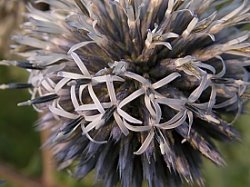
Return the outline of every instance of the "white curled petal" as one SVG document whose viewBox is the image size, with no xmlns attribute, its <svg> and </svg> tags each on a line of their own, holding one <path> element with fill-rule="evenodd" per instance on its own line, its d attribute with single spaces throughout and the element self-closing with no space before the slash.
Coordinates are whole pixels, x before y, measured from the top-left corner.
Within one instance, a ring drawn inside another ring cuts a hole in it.
<svg viewBox="0 0 250 187">
<path fill-rule="evenodd" d="M 162 112 L 161 108 L 159 104 L 155 102 L 152 102 L 154 108 L 156 113 L 155 122 L 158 123 L 159 123 L 162 117 Z"/>
<path fill-rule="evenodd" d="M 162 45 L 166 47 L 170 50 L 172 50 L 172 47 L 170 43 L 168 42 L 154 42 L 153 45 L 155 45 L 153 46 Z"/>
<path fill-rule="evenodd" d="M 233 97 L 221 103 L 217 104 L 216 104 L 212 107 L 215 109 L 223 108 L 231 105 L 237 102 L 238 100 L 238 96 L 235 94 Z"/>
<path fill-rule="evenodd" d="M 88 133 L 83 123 L 82 125 L 81 123 L 82 135 L 84 135 L 92 142 L 98 144 L 104 144 L 108 142 L 106 141 L 97 141 L 92 138 Z"/>
<path fill-rule="evenodd" d="M 120 116 L 121 116 L 127 121 L 131 123 L 137 124 L 141 124 L 143 123 L 139 120 L 133 117 L 126 112 L 122 110 L 119 108 L 117 108 L 117 111 Z"/>
<path fill-rule="evenodd" d="M 180 120 L 182 116 L 183 118 L 184 113 L 183 115 L 183 111 L 181 111 L 179 112 L 169 120 L 165 122 L 160 124 L 156 124 L 157 127 L 163 126 L 167 126 L 172 124 L 179 120 L 179 118 Z"/>
<path fill-rule="evenodd" d="M 182 35 L 184 38 L 190 35 L 190 34 L 197 24 L 198 22 L 198 18 L 196 17 L 195 16 L 184 31 L 183 31 Z"/>
<path fill-rule="evenodd" d="M 182 116 L 180 119 L 173 123 L 169 124 L 169 122 L 164 123 L 156 125 L 158 127 L 162 129 L 167 130 L 173 129 L 181 125 L 185 122 L 187 113 L 186 109 L 184 112 L 180 113 Z"/>
<path fill-rule="evenodd" d="M 105 144 L 108 142 L 106 141 L 99 141 L 95 140 L 87 133 L 85 134 L 88 139 L 92 142 L 98 144 Z"/>
<path fill-rule="evenodd" d="M 70 54 L 80 48 L 92 43 L 96 43 L 93 41 L 83 41 L 85 42 L 81 42 L 76 44 L 72 46 L 68 52 L 68 54 Z"/>
<path fill-rule="evenodd" d="M 200 85 L 192 92 L 188 98 L 188 101 L 191 102 L 195 102 L 201 95 L 203 91 L 207 88 L 208 84 L 207 85 L 208 81 L 206 73 L 202 78 Z"/>
<path fill-rule="evenodd" d="M 164 78 L 153 84 L 152 85 L 153 88 L 156 89 L 160 88 L 161 87 L 166 85 L 174 80 L 178 77 L 181 76 L 179 73 L 175 72 L 171 74 Z"/>
<path fill-rule="evenodd" d="M 96 104 L 85 104 L 81 105 L 77 108 L 76 107 L 76 111 L 86 111 L 97 110 Z"/>
<path fill-rule="evenodd" d="M 176 110 L 181 110 L 185 104 L 187 102 L 184 100 L 179 99 L 167 98 L 160 98 L 155 100 L 157 103 L 166 105 Z"/>
<path fill-rule="evenodd" d="M 76 107 L 76 111 L 84 111 L 97 110 L 96 104 L 84 104 L 80 105 L 77 109 Z M 106 109 L 112 107 L 112 104 L 109 102 L 104 102 L 106 103 L 101 103 L 101 105 L 104 106 L 102 107 Z"/>
<path fill-rule="evenodd" d="M 218 74 L 217 72 L 216 77 L 223 77 L 225 75 L 226 71 L 226 66 L 224 61 L 222 57 L 218 56 L 216 58 L 220 60 L 221 60 L 222 65 L 222 69 Z"/>
<path fill-rule="evenodd" d="M 72 79 L 66 78 L 64 78 L 60 80 L 56 85 L 54 89 L 55 93 L 57 93 Z"/>
<path fill-rule="evenodd" d="M 75 109 L 79 107 L 79 105 L 76 95 L 75 90 L 76 92 L 76 86 L 74 85 L 72 86 L 71 87 L 70 92 L 71 96 L 71 100 Z"/>
<path fill-rule="evenodd" d="M 123 134 L 126 136 L 130 133 L 129 132 L 124 123 L 120 117 L 117 113 L 118 112 L 114 112 L 113 115 L 116 122 Z"/>
<path fill-rule="evenodd" d="M 114 85 L 112 79 L 111 81 L 111 76 L 109 75 L 107 75 L 107 80 L 106 84 L 107 86 L 108 92 L 110 99 L 111 103 L 115 105 L 116 103 L 117 105 L 117 101 Z"/>
<path fill-rule="evenodd" d="M 153 139 L 155 134 L 154 130 L 151 130 L 143 143 L 139 149 L 135 152 L 133 153 L 136 155 L 140 155 L 146 151 Z"/>
<path fill-rule="evenodd" d="M 216 73 L 216 71 L 214 67 L 210 65 L 204 63 L 198 62 L 194 64 L 197 65 L 199 67 L 209 70 L 214 74 Z"/>
<path fill-rule="evenodd" d="M 66 78 L 75 80 L 78 79 L 90 79 L 88 80 L 92 79 L 88 76 L 85 76 L 81 74 L 73 73 L 69 72 L 59 71 L 57 74 L 57 76 Z"/>
<path fill-rule="evenodd" d="M 193 122 L 193 113 L 191 111 L 187 111 L 188 121 L 189 119 L 189 125 L 188 123 L 189 127 L 188 132 L 188 137 L 189 137 L 191 129 Z"/>
<path fill-rule="evenodd" d="M 88 84 L 88 90 L 91 97 L 93 101 L 96 105 L 99 112 L 103 114 L 104 112 L 105 114 L 105 111 L 96 95 L 91 84 Z"/>
<path fill-rule="evenodd" d="M 104 123 L 104 119 L 102 119 L 103 115 L 100 115 L 96 118 L 85 127 L 85 133 L 87 133 L 91 131 L 93 129 L 97 127 L 99 127 L 103 125 Z"/>
<path fill-rule="evenodd" d="M 49 110 L 54 114 L 58 116 L 64 117 L 70 119 L 75 119 L 79 117 L 78 115 L 74 114 L 71 113 L 61 109 L 59 109 L 53 106 L 49 106 Z"/>
<path fill-rule="evenodd" d="M 207 109 L 209 113 L 210 112 L 211 112 L 212 109 L 216 102 L 216 89 L 214 85 L 212 85 L 211 88 L 211 92 L 209 100 Z"/>
<path fill-rule="evenodd" d="M 144 94 L 144 89 L 140 88 L 142 89 L 139 89 L 134 92 L 127 97 L 122 100 L 118 106 L 120 107 L 118 108 L 121 108 L 127 104 L 134 100 L 143 94 Z"/>
<path fill-rule="evenodd" d="M 88 76 L 90 76 L 90 74 L 83 62 L 80 58 L 76 53 L 72 52 L 71 55 L 77 65 L 83 74 L 83 75 Z"/>
<path fill-rule="evenodd" d="M 107 75 L 103 75 L 101 76 L 97 76 L 92 78 L 92 80 L 97 82 L 100 83 L 106 83 L 107 81 Z M 111 80 L 115 82 L 122 82 L 126 81 L 122 78 L 116 75 L 112 76 L 111 75 Z"/>
<path fill-rule="evenodd" d="M 149 131 L 149 130 L 153 128 L 150 126 L 139 126 L 131 125 L 127 122 L 125 121 L 127 120 L 123 120 L 123 122 L 126 128 L 133 132 L 140 132 Z"/>
<path fill-rule="evenodd" d="M 156 116 L 156 113 L 153 107 L 152 107 L 150 98 L 146 95 L 145 94 L 144 99 L 145 105 L 149 112 L 153 119 L 154 118 L 155 120 Z"/>
<path fill-rule="evenodd" d="M 149 81 L 143 77 L 138 74 L 137 74 L 130 72 L 129 73 L 128 71 L 124 73 L 124 77 L 125 76 L 129 78 L 133 79 L 143 84 L 144 85 L 150 84 L 149 83 Z"/>
<path fill-rule="evenodd" d="M 83 103 L 83 99 L 82 101 L 83 95 L 83 90 L 89 85 L 85 84 L 84 85 L 80 85 L 79 92 L 79 99 L 81 103 Z"/>
<path fill-rule="evenodd" d="M 90 115 L 92 116 L 85 115 L 84 117 L 85 121 L 90 122 L 94 121 L 96 119 L 101 115 L 99 114 L 95 114 L 97 115 Z"/>
</svg>

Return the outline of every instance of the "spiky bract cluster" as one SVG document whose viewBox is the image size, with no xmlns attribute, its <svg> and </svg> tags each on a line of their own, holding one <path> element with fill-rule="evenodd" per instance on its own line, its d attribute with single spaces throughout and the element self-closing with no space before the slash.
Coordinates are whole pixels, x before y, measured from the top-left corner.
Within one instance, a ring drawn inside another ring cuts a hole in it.
<svg viewBox="0 0 250 187">
<path fill-rule="evenodd" d="M 219 165 L 223 165 L 224 161 L 212 142 L 213 138 L 224 141 L 238 139 L 238 134 L 231 124 L 220 117 L 224 114 L 231 113 L 237 116 L 242 110 L 249 78 L 247 67 L 249 63 L 250 52 L 249 33 L 242 28 L 249 22 L 249 1 L 229 0 L 216 1 L 212 0 L 77 0 L 60 0 L 56 1 L 38 0 L 51 6 L 48 11 L 41 11 L 29 6 L 27 16 L 28 21 L 22 25 L 22 33 L 14 37 L 17 44 L 12 46 L 17 53 L 26 58 L 26 61 L 5 61 L 1 64 L 10 64 L 29 69 L 30 75 L 28 84 L 3 85 L 2 88 L 31 88 L 32 99 L 18 105 L 33 105 L 37 110 L 46 112 L 40 123 L 40 128 L 49 128 L 52 135 L 48 142 L 54 149 L 55 156 L 60 168 L 71 167 L 77 178 L 82 178 L 95 168 L 98 179 L 102 179 L 106 187 L 113 186 L 120 181 L 123 187 L 141 186 L 144 179 L 151 186 L 161 187 L 168 186 L 180 186 L 183 181 L 203 186 L 203 180 L 199 169 L 202 155 Z"/>
</svg>

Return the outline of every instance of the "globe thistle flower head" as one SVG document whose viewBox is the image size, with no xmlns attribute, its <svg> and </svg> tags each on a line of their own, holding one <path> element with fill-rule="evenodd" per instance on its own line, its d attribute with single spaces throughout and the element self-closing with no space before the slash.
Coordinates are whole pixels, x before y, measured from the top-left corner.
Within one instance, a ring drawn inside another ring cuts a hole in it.
<svg viewBox="0 0 250 187">
<path fill-rule="evenodd" d="M 12 46 L 15 52 L 26 59 L 25 61 L 1 61 L 3 65 L 14 65 L 29 70 L 30 76 L 28 83 L 2 85 L 1 88 L 30 88 L 31 99 L 18 105 L 33 105 L 36 110 L 45 113 L 39 122 L 39 128 L 49 128 L 52 134 L 47 144 L 51 146 L 60 169 L 71 168 L 76 178 L 82 178 L 95 168 L 97 179 L 102 179 L 106 187 L 113 186 L 120 182 L 123 187 L 140 186 L 145 179 L 149 186 L 180 186 L 183 182 L 195 183 L 200 186 L 204 184 L 200 169 L 202 155 L 221 167 L 225 162 L 213 143 L 214 140 L 226 141 L 239 140 L 239 135 L 232 125 L 235 120 L 228 122 L 222 119 L 223 114 L 234 114 L 236 119 L 242 111 L 242 107 L 248 95 L 246 93 L 249 77 L 248 69 L 250 53 L 249 32 L 242 29 L 249 21 L 250 8 L 249 1 L 181 0 L 66 0 L 56 1 L 38 0 L 51 6 L 48 11 L 40 11 L 28 5 L 27 22 L 22 25 L 22 32 L 12 38 L 17 43 Z"/>
</svg>

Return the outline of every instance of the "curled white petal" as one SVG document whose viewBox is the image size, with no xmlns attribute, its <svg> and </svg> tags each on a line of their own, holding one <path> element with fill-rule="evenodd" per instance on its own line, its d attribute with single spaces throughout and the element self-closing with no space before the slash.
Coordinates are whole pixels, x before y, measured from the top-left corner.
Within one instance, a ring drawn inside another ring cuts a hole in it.
<svg viewBox="0 0 250 187">
<path fill-rule="evenodd" d="M 152 106 L 150 98 L 146 95 L 145 94 L 144 99 L 145 105 L 149 112 L 153 119 L 154 118 L 155 119 L 156 118 L 156 114 L 155 110 Z"/>
<path fill-rule="evenodd" d="M 108 142 L 106 141 L 97 141 L 92 138 L 88 133 L 83 123 L 81 124 L 82 134 L 83 135 L 84 135 L 92 142 L 98 144 L 104 144 Z"/>
<path fill-rule="evenodd" d="M 96 105 L 99 112 L 101 113 L 105 113 L 105 111 L 99 100 L 96 95 L 91 84 L 88 84 L 88 90 L 91 97 L 93 101 Z"/>
<path fill-rule="evenodd" d="M 97 127 L 99 127 L 103 125 L 104 123 L 104 119 L 102 119 L 103 115 L 100 115 L 96 118 L 85 127 L 85 133 L 87 133 L 91 131 L 93 129 Z"/>
<path fill-rule="evenodd" d="M 206 73 L 202 78 L 200 85 L 192 92 L 188 98 L 188 101 L 191 102 L 195 102 L 201 95 L 203 91 L 207 88 L 208 84 L 208 81 Z"/>
<path fill-rule="evenodd" d="M 79 105 L 76 95 L 76 91 L 75 93 L 76 89 L 76 86 L 74 85 L 72 86 L 71 87 L 70 92 L 71 96 L 71 100 L 73 105 L 75 109 L 79 107 Z"/>
<path fill-rule="evenodd" d="M 178 113 L 178 115 L 182 115 L 182 117 L 175 122 L 174 122 L 170 124 L 169 123 L 170 120 L 167 122 L 161 124 L 157 124 L 154 126 L 158 126 L 157 127 L 162 129 L 167 130 L 173 129 L 181 125 L 185 122 L 186 118 L 187 111 L 185 110 L 184 112 L 180 113 Z"/>
<path fill-rule="evenodd" d="M 84 117 L 85 121 L 90 122 L 91 122 L 100 117 L 100 114 L 95 114 L 97 115 L 84 115 Z"/>
<path fill-rule="evenodd" d="M 227 100 L 218 104 L 216 104 L 212 107 L 215 109 L 223 108 L 231 105 L 237 102 L 238 100 L 238 96 L 235 94 L 234 96 Z"/>
<path fill-rule="evenodd" d="M 83 99 L 82 101 L 83 97 L 83 90 L 89 85 L 86 84 L 82 84 L 84 85 L 80 85 L 79 92 L 79 99 L 81 103 L 83 103 Z"/>
<path fill-rule="evenodd" d="M 92 79 L 88 76 L 85 76 L 81 74 L 74 73 L 61 71 L 57 73 L 57 76 L 71 79 L 90 79 L 88 80 Z"/>
<path fill-rule="evenodd" d="M 88 76 L 90 76 L 90 74 L 83 62 L 80 58 L 76 53 L 72 52 L 71 55 L 77 65 L 83 74 L 83 75 Z"/>
<path fill-rule="evenodd" d="M 185 104 L 186 102 L 186 100 L 177 99 L 169 98 L 160 98 L 156 99 L 156 101 L 157 103 L 166 105 L 176 110 L 181 110 Z"/>
<path fill-rule="evenodd" d="M 168 42 L 154 42 L 153 44 L 154 46 L 158 45 L 162 45 L 166 47 L 170 50 L 172 50 L 172 47 L 170 43 Z"/>
<path fill-rule="evenodd" d="M 119 108 L 117 108 L 117 111 L 119 115 L 123 117 L 126 121 L 136 124 L 141 124 L 143 123 L 139 120 L 133 117 L 126 112 Z"/>
<path fill-rule="evenodd" d="M 187 111 L 187 114 L 189 122 L 188 124 L 189 126 L 188 133 L 188 137 L 189 137 L 191 130 L 191 129 L 193 122 L 194 118 L 193 120 L 194 116 L 193 118 L 193 113 L 191 111 Z"/>
<path fill-rule="evenodd" d="M 123 134 L 126 136 L 130 133 L 129 132 L 125 125 L 123 121 L 117 113 L 118 112 L 114 112 L 113 115 L 116 122 Z"/>
<path fill-rule="evenodd" d="M 152 141 L 154 137 L 155 133 L 154 130 L 151 130 L 143 143 L 139 149 L 135 152 L 133 153 L 136 155 L 140 155 L 145 152 Z"/>
<path fill-rule="evenodd" d="M 133 132 L 142 132 L 151 130 L 153 128 L 150 126 L 139 126 L 131 125 L 127 122 L 125 121 L 127 120 L 123 120 L 123 122 L 126 128 Z"/>
<path fill-rule="evenodd" d="M 161 87 L 166 85 L 174 80 L 178 77 L 181 76 L 179 73 L 175 72 L 171 74 L 164 78 L 153 84 L 152 85 L 153 88 L 156 89 L 160 88 Z"/>
<path fill-rule="evenodd" d="M 198 22 L 198 18 L 196 17 L 194 17 L 187 27 L 186 30 L 183 31 L 182 35 L 183 37 L 187 37 L 195 27 Z"/>
<path fill-rule="evenodd" d="M 96 76 L 92 78 L 92 80 L 98 82 L 99 83 L 103 83 L 107 82 L 107 76 L 105 75 L 101 76 Z M 123 82 L 126 81 L 122 78 L 116 75 L 110 77 L 111 81 Z"/>
<path fill-rule="evenodd" d="M 222 70 L 218 73 L 215 75 L 218 77 L 223 77 L 225 75 L 226 71 L 226 66 L 224 60 L 221 56 L 217 56 L 216 58 L 220 60 L 222 64 Z"/>
<path fill-rule="evenodd" d="M 54 89 L 55 93 L 57 93 L 71 80 L 68 78 L 64 78 L 60 80 L 56 85 Z"/>
<path fill-rule="evenodd" d="M 148 85 L 149 83 L 149 81 L 143 77 L 138 74 L 131 72 L 126 71 L 124 74 L 125 76 L 135 80 L 139 82 L 144 85 Z"/>
<path fill-rule="evenodd" d="M 134 100 L 143 94 L 144 94 L 144 89 L 140 88 L 142 89 L 139 89 L 134 92 L 120 102 L 119 107 L 120 108 L 121 108 L 127 104 Z"/>
<path fill-rule="evenodd" d="M 81 42 L 76 44 L 72 46 L 68 52 L 68 54 L 70 54 L 80 48 L 92 43 L 96 43 L 93 41 L 83 41 L 85 42 Z"/>
<path fill-rule="evenodd" d="M 207 109 L 209 112 L 211 111 L 216 102 L 216 89 L 214 85 L 212 85 L 211 88 L 211 92 L 208 104 Z"/>
<path fill-rule="evenodd" d="M 117 100 L 114 86 L 113 82 L 110 75 L 107 75 L 107 79 L 106 83 L 108 91 L 108 92 L 110 99 L 111 103 L 116 105 L 117 104 Z"/>
<path fill-rule="evenodd" d="M 64 117 L 70 119 L 75 119 L 79 117 L 78 115 L 74 114 L 71 113 L 61 109 L 59 109 L 55 107 L 50 105 L 49 108 L 50 111 L 54 114 L 58 116 Z"/>
<path fill-rule="evenodd" d="M 97 110 L 97 108 L 96 104 L 84 104 L 80 105 L 80 106 L 76 108 L 76 111 L 84 111 Z M 100 104 L 104 107 L 102 108 L 105 108 L 106 109 L 111 107 L 112 105 L 113 104 L 109 102 L 105 102 Z"/>
</svg>

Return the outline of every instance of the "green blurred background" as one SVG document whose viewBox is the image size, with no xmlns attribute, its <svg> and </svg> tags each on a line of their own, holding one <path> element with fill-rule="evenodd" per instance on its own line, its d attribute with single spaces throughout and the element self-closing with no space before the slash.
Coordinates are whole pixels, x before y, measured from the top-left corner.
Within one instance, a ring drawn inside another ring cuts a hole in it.
<svg viewBox="0 0 250 187">
<path fill-rule="evenodd" d="M 93 178 L 92 174 L 82 181 L 75 182 L 66 172 L 57 172 L 53 165 L 53 161 L 50 157 L 50 153 L 46 150 L 42 151 L 40 147 L 43 137 L 47 135 L 34 130 L 34 126 L 35 122 L 39 117 L 31 107 L 17 107 L 16 103 L 29 99 L 29 94 L 25 91 L 17 91 L 11 90 L 4 91 L 0 90 L 0 186 L 7 187 L 80 187 L 87 187 L 94 186 Z M 242 142 L 239 143 L 219 145 L 227 164 L 226 168 L 218 168 L 210 162 L 204 159 L 203 173 L 206 179 L 206 187 L 250 187 L 250 115 L 244 114 L 235 125 L 240 131 L 242 135 Z M 0 0 L 0 59 L 10 58 L 16 58 L 9 54 L 8 49 L 10 34 L 15 32 L 17 25 L 21 22 L 20 15 L 24 9 L 22 1 L 8 0 Z M 25 81 L 27 77 L 27 73 L 16 68 L 11 68 L 0 66 L 0 83 L 17 82 Z M 6 180 L 5 184 L 1 185 L 1 179 Z M 249 106 L 247 111 L 250 111 Z"/>
</svg>

